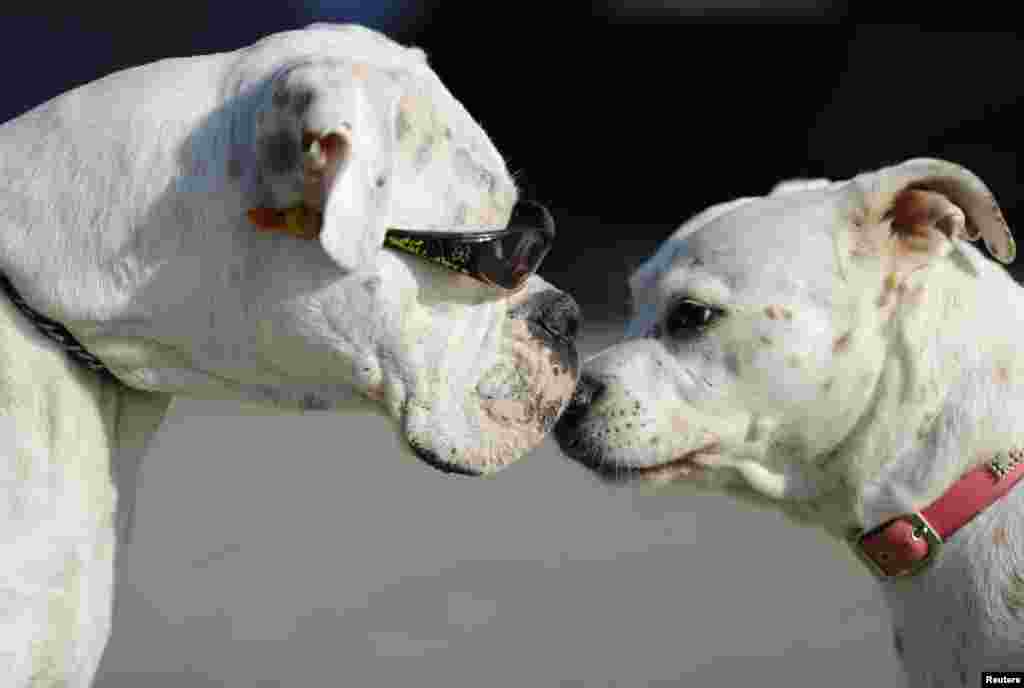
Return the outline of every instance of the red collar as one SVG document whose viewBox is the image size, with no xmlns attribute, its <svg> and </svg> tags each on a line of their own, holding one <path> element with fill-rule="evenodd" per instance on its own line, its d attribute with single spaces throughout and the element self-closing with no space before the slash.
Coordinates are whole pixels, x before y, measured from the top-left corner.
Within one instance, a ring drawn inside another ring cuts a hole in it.
<svg viewBox="0 0 1024 688">
<path fill-rule="evenodd" d="M 870 530 L 857 532 L 852 539 L 854 549 L 876 573 L 883 577 L 898 577 L 914 575 L 925 569 L 935 558 L 944 542 L 978 514 L 1008 492 L 1024 475 L 1024 451 L 1014 448 L 1005 453 L 1000 452 L 990 461 L 967 472 L 935 501 L 920 511 L 898 516 Z"/>
</svg>

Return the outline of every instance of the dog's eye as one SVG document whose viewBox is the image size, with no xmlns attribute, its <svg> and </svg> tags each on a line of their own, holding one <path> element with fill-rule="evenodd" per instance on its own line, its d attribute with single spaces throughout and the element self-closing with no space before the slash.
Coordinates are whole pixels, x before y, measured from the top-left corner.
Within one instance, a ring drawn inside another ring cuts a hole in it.
<svg viewBox="0 0 1024 688">
<path fill-rule="evenodd" d="M 698 333 L 710 325 L 723 314 L 721 310 L 690 299 L 684 299 L 676 304 L 669 313 L 665 321 L 665 329 L 669 336 L 680 337 Z"/>
</svg>

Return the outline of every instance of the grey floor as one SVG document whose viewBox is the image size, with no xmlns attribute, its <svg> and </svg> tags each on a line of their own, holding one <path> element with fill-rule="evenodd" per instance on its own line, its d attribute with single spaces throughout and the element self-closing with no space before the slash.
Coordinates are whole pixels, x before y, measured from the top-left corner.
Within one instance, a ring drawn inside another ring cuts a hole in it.
<svg viewBox="0 0 1024 688">
<path fill-rule="evenodd" d="M 397 443 L 384 419 L 313 414 L 292 417 L 243 415 L 235 404 L 186 401 L 177 403 L 141 471 L 135 540 L 126 553 L 126 573 L 99 688 L 232 688 L 409 687 L 480 688 L 687 686 L 906 686 L 890 644 L 889 615 L 871 580 L 846 550 L 815 530 L 796 528 L 772 513 L 745 511 L 724 497 L 667 495 L 601 485 L 559 455 L 553 442 L 491 480 L 448 479 L 396 454 Z M 618 326 L 591 326 L 584 333 L 582 349 L 595 352 L 615 340 Z"/>
</svg>

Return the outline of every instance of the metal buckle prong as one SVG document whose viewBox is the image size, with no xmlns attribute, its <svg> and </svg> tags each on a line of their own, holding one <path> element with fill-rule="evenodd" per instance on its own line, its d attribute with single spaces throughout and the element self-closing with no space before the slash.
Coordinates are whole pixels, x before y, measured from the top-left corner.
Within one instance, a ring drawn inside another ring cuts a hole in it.
<svg viewBox="0 0 1024 688">
<path fill-rule="evenodd" d="M 851 535 L 850 543 L 855 553 L 868 567 L 875 575 L 883 579 L 910 577 L 916 575 L 928 567 L 937 556 L 943 545 L 943 541 L 926 519 L 918 512 L 910 512 L 891 519 L 867 531 L 856 531 Z M 928 543 L 928 553 L 924 558 L 911 564 L 909 568 L 899 574 L 889 574 L 882 570 L 878 563 L 863 550 L 862 543 L 864 539 L 887 527 L 897 520 L 903 520 L 909 522 L 913 530 L 913 536 L 919 539 L 923 538 Z"/>
</svg>

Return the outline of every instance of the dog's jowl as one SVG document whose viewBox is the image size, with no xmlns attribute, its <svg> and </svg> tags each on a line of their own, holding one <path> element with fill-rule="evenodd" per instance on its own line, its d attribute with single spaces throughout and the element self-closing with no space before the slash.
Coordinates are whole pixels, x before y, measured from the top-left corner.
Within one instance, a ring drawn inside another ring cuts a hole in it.
<svg viewBox="0 0 1024 688">
<path fill-rule="evenodd" d="M 1014 489 L 1024 470 L 1024 290 L 969 241 L 981 239 L 995 259 L 1008 264 L 1016 252 L 1010 232 L 990 191 L 974 173 L 946 161 L 918 159 L 842 182 L 808 181 L 783 183 L 765 198 L 746 198 L 714 206 L 683 225 L 630 279 L 635 309 L 625 341 L 586 361 L 575 399 L 555 429 L 560 446 L 569 455 L 608 480 L 696 486 L 775 506 L 801 522 L 816 524 L 848 542 L 883 587 L 898 627 L 897 646 L 914 686 L 971 684 L 987 671 L 1024 667 L 1024 604 L 1024 487 Z"/>
</svg>

